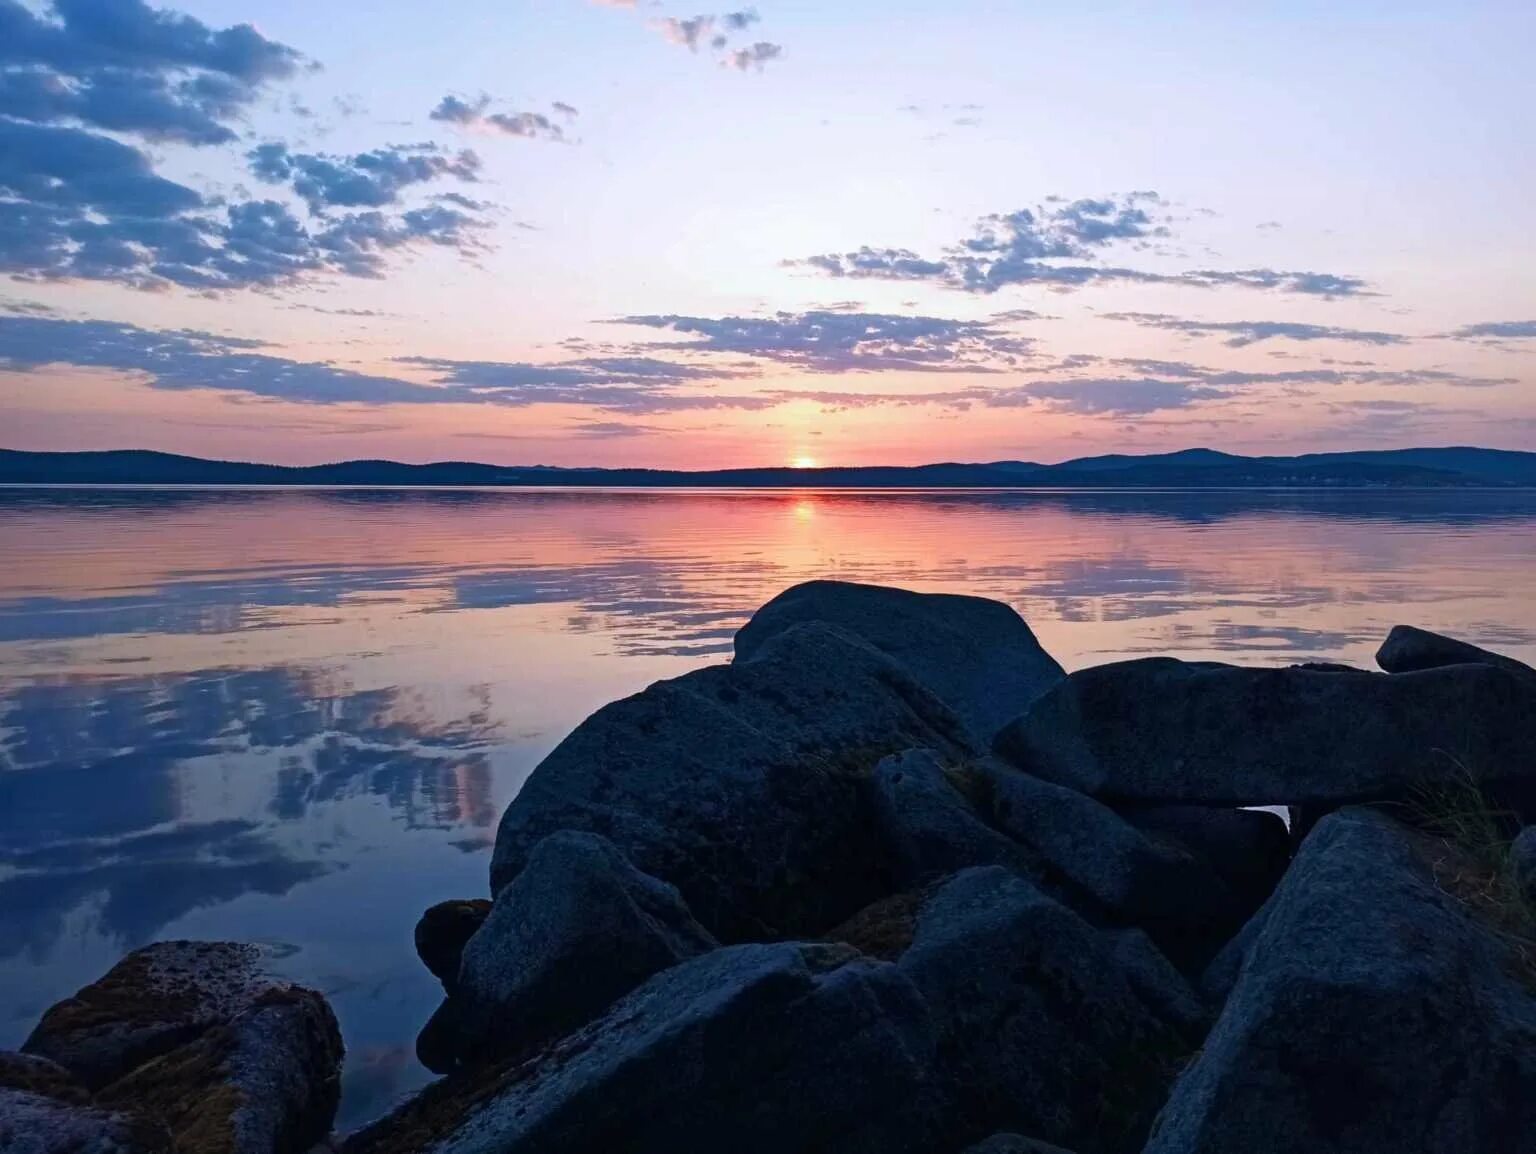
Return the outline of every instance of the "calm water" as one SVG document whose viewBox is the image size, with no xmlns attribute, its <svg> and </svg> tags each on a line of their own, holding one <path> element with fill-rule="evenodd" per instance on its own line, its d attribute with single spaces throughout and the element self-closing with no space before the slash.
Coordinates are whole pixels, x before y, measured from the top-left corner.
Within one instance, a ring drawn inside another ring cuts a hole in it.
<svg viewBox="0 0 1536 1154">
<path fill-rule="evenodd" d="M 483 895 L 496 818 L 534 765 L 582 717 L 607 700 L 723 657 L 749 610 L 788 584 L 819 575 L 982 594 L 1012 602 L 1068 668 L 1149 652 L 1267 664 L 1327 658 L 1364 664 L 1392 623 L 1415 622 L 1536 661 L 1536 494 L 928 494 L 324 491 L 0 491 L 0 1047 L 16 1045 L 45 1006 L 103 972 L 124 950 L 163 937 L 229 937 L 281 944 L 288 969 L 332 998 L 349 1044 L 342 1123 L 365 1120 L 429 1077 L 414 1062 L 413 1037 L 440 995 L 413 955 L 410 932 L 421 908 L 446 897 Z"/>
</svg>

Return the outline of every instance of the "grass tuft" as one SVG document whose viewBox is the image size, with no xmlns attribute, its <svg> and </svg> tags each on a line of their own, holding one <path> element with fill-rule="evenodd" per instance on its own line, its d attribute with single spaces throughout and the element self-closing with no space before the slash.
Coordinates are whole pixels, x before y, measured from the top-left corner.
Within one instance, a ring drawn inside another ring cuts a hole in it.
<svg viewBox="0 0 1536 1154">
<path fill-rule="evenodd" d="M 1410 823 L 1429 834 L 1435 842 L 1430 857 L 1437 882 L 1443 890 L 1469 907 L 1479 918 L 1506 939 L 1518 957 L 1524 978 L 1536 985 L 1536 907 L 1519 882 L 1512 852 L 1513 835 L 1521 827 L 1517 813 L 1493 804 L 1470 772 L 1464 770 L 1449 780 L 1418 788 L 1403 805 Z"/>
</svg>

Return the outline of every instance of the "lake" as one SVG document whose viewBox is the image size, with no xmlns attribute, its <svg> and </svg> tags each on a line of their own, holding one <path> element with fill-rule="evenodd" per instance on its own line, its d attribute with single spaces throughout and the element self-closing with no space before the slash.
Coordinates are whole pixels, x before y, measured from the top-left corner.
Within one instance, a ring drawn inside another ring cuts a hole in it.
<svg viewBox="0 0 1536 1154">
<path fill-rule="evenodd" d="M 236 938 L 278 945 L 286 972 L 325 991 L 338 1013 L 348 1045 L 341 1127 L 357 1125 L 430 1078 L 414 1059 L 413 1039 L 441 992 L 414 954 L 411 931 L 422 908 L 448 897 L 483 896 L 496 820 L 532 768 L 579 720 L 608 700 L 729 655 L 732 633 L 756 606 L 789 584 L 821 576 L 986 595 L 1012 603 L 1068 669 L 1148 653 L 1271 665 L 1328 659 L 1366 665 L 1391 624 L 1410 622 L 1536 661 L 1536 493 L 1510 491 L 961 493 L 323 490 L 14 490 L 0 493 L 0 1048 L 17 1045 L 46 1006 L 100 975 L 126 950 L 163 937 Z"/>
</svg>

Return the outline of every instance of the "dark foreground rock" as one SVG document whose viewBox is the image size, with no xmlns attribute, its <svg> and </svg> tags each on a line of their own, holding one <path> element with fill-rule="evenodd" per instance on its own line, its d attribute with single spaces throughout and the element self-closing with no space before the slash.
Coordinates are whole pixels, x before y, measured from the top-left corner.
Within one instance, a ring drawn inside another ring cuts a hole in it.
<svg viewBox="0 0 1536 1154">
<path fill-rule="evenodd" d="M 1135 1151 L 1139 1146 L 1190 1043 L 1139 992 L 1116 957 L 1116 943 L 1025 880 L 998 866 L 965 871 L 933 890 L 916 913 L 912 941 L 895 965 L 921 992 L 936 1030 L 943 1059 L 936 1074 L 950 1104 L 950 1132 L 979 1137 L 994 1131 L 1021 1131 L 1086 1152 Z"/>
<path fill-rule="evenodd" d="M 1394 626 L 1376 654 L 1376 661 L 1382 669 L 1394 674 L 1461 664 L 1484 664 L 1496 666 L 1521 677 L 1536 681 L 1536 669 L 1510 658 L 1462 641 L 1411 626 Z"/>
<path fill-rule="evenodd" d="M 1038 1140 L 1009 1133 L 1001 1133 L 992 1136 L 966 1149 L 962 1154 L 1070 1154 L 1060 1148 Z"/>
<path fill-rule="evenodd" d="M 1137 1151 L 1176 1066 L 1193 1044 L 1121 963 L 1127 949 L 1154 950 L 1101 932 L 1004 867 L 983 867 L 934 883 L 902 904 L 888 902 L 880 920 L 904 923 L 875 957 L 843 944 L 780 943 L 724 947 L 664 970 L 614 1005 L 604 1016 L 526 1061 L 501 1063 L 455 1074 L 347 1143 L 349 1154 L 393 1154 L 410 1151 L 541 1154 L 612 1149 L 638 1154 L 725 1149 L 749 1152 L 838 1151 L 902 1154 L 957 1148 L 999 1130 L 1028 1132 L 1091 1154 Z"/>
<path fill-rule="evenodd" d="M 483 924 L 491 909 L 491 902 L 486 899 L 455 899 L 441 902 L 425 910 L 415 927 L 414 940 L 418 957 L 451 994 L 456 985 L 464 946 Z"/>
<path fill-rule="evenodd" d="M 347 1154 L 587 1154 L 601 1149 L 646 1154 L 715 1150 L 760 1154 L 819 1150 L 866 1154 L 912 1154 L 929 1149 L 937 1133 L 941 1107 L 932 1084 L 935 1042 L 922 998 L 895 966 L 861 957 L 848 947 L 779 943 L 722 948 L 659 974 L 619 1003 L 610 1013 L 529 1063 L 493 1068 L 433 1086 L 402 1110 L 348 1140 Z"/>
<path fill-rule="evenodd" d="M 1244 922 L 1264 898 L 1236 892 L 1209 860 L 1191 851 L 1183 839 L 1152 835 L 1102 803 L 1079 792 L 1030 776 L 994 759 L 980 759 L 966 768 L 979 811 L 990 823 L 1033 851 L 1041 877 L 1061 891 L 1084 912 L 1101 913 L 1116 922 L 1146 928 L 1181 964 L 1199 966 Z"/>
<path fill-rule="evenodd" d="M 957 788 L 938 755 L 930 749 L 910 750 L 883 759 L 876 767 L 871 784 L 871 807 L 875 827 L 897 890 L 909 890 L 920 884 L 973 866 L 1004 865 L 1023 873 L 1039 877 L 1038 858 L 1019 843 L 983 822 Z"/>
<path fill-rule="evenodd" d="M 342 1045 L 334 1015 L 319 993 L 288 984 L 266 972 L 257 947 L 218 942 L 166 942 L 132 952 L 101 979 L 48 1010 L 23 1049 L 50 1064 L 25 1066 L 19 1061 L 0 1062 L 0 1079 L 77 1113 L 76 1123 L 52 1110 L 59 1133 L 109 1131 L 125 1125 L 138 1135 L 169 1135 L 164 1148 L 192 1154 L 301 1154 L 328 1134 L 337 1106 Z M 56 1068 L 79 1080 L 79 1094 L 52 1072 Z M 91 1091 L 90 1106 L 82 1105 L 79 1095 Z"/>
<path fill-rule="evenodd" d="M 1216 1154 L 1239 1150 L 1275 1154 L 1440 1154 L 1451 1151 L 1509 1154 L 1531 1151 L 1536 1129 L 1536 987 L 1529 957 L 1484 922 L 1474 871 L 1442 842 L 1421 837 L 1379 813 L 1351 808 L 1324 818 L 1309 836 L 1272 900 L 1247 961 L 1199 1057 L 1177 1083 L 1147 1148 L 1148 1154 Z"/>
<path fill-rule="evenodd" d="M 178 1154 L 167 1131 L 151 1119 L 135 1114 L 63 1102 L 47 1096 L 0 1086 L 0 1150 L 7 1154 Z"/>
<path fill-rule="evenodd" d="M 642 693 L 606 706 L 584 722 L 537 767 L 501 819 L 492 862 L 492 889 L 497 893 L 519 875 L 539 840 L 564 828 L 607 836 L 636 867 L 677 887 L 698 920 L 722 941 L 818 934 L 881 895 L 883 883 L 865 812 L 863 788 L 876 762 L 889 753 L 921 745 L 957 757 L 970 749 L 959 718 L 893 658 L 844 631 L 816 623 L 794 625 L 755 648 L 749 658 L 655 684 Z"/>
<path fill-rule="evenodd" d="M 522 1054 L 585 1023 L 655 973 L 716 947 L 714 939 L 694 920 L 675 888 L 636 870 L 605 837 L 565 830 L 539 842 L 524 869 L 498 896 L 488 918 L 464 948 L 457 986 L 418 1046 L 424 1063 L 441 1072 L 459 1065 Z"/>
<path fill-rule="evenodd" d="M 1290 804 L 1330 807 L 1362 800 L 1398 798 L 1426 785 L 1474 780 L 1490 788 L 1528 786 L 1536 779 L 1536 686 L 1507 670 L 1487 664 L 1461 664 L 1392 675 L 1301 668 L 1256 669 L 1152 657 L 1079 670 L 1035 702 L 1029 712 L 998 734 L 996 750 L 1026 771 L 1106 800 L 1134 803 L 1191 803 L 1213 805 Z"/>
<path fill-rule="evenodd" d="M 1065 676 L 1063 669 L 1040 645 L 1023 619 L 1007 605 L 991 599 L 947 594 L 923 594 L 902 589 L 837 581 L 817 580 L 790 587 L 760 608 L 734 638 L 737 661 L 750 660 L 770 638 L 802 622 L 820 622 L 844 629 L 897 659 L 965 721 L 983 746 L 999 728 L 1024 710 L 1028 703 Z"/>
</svg>

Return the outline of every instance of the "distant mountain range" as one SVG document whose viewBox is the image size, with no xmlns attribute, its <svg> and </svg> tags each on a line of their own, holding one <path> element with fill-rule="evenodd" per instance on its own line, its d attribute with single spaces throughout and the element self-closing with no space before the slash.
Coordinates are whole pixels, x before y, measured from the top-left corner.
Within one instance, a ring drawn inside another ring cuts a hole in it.
<svg viewBox="0 0 1536 1154">
<path fill-rule="evenodd" d="M 1248 457 L 1199 448 L 1164 454 L 1090 456 L 1051 465 L 1020 461 L 889 466 L 813 468 L 776 467 L 697 471 L 493 465 L 469 462 L 444 462 L 416 465 L 383 460 L 357 460 L 303 467 L 223 461 L 138 450 L 51 453 L 0 450 L 0 484 L 133 485 L 509 486 L 728 487 L 765 488 L 1284 488 L 1491 487 L 1536 486 L 1536 452 L 1450 447 L 1259 457 Z"/>
</svg>

